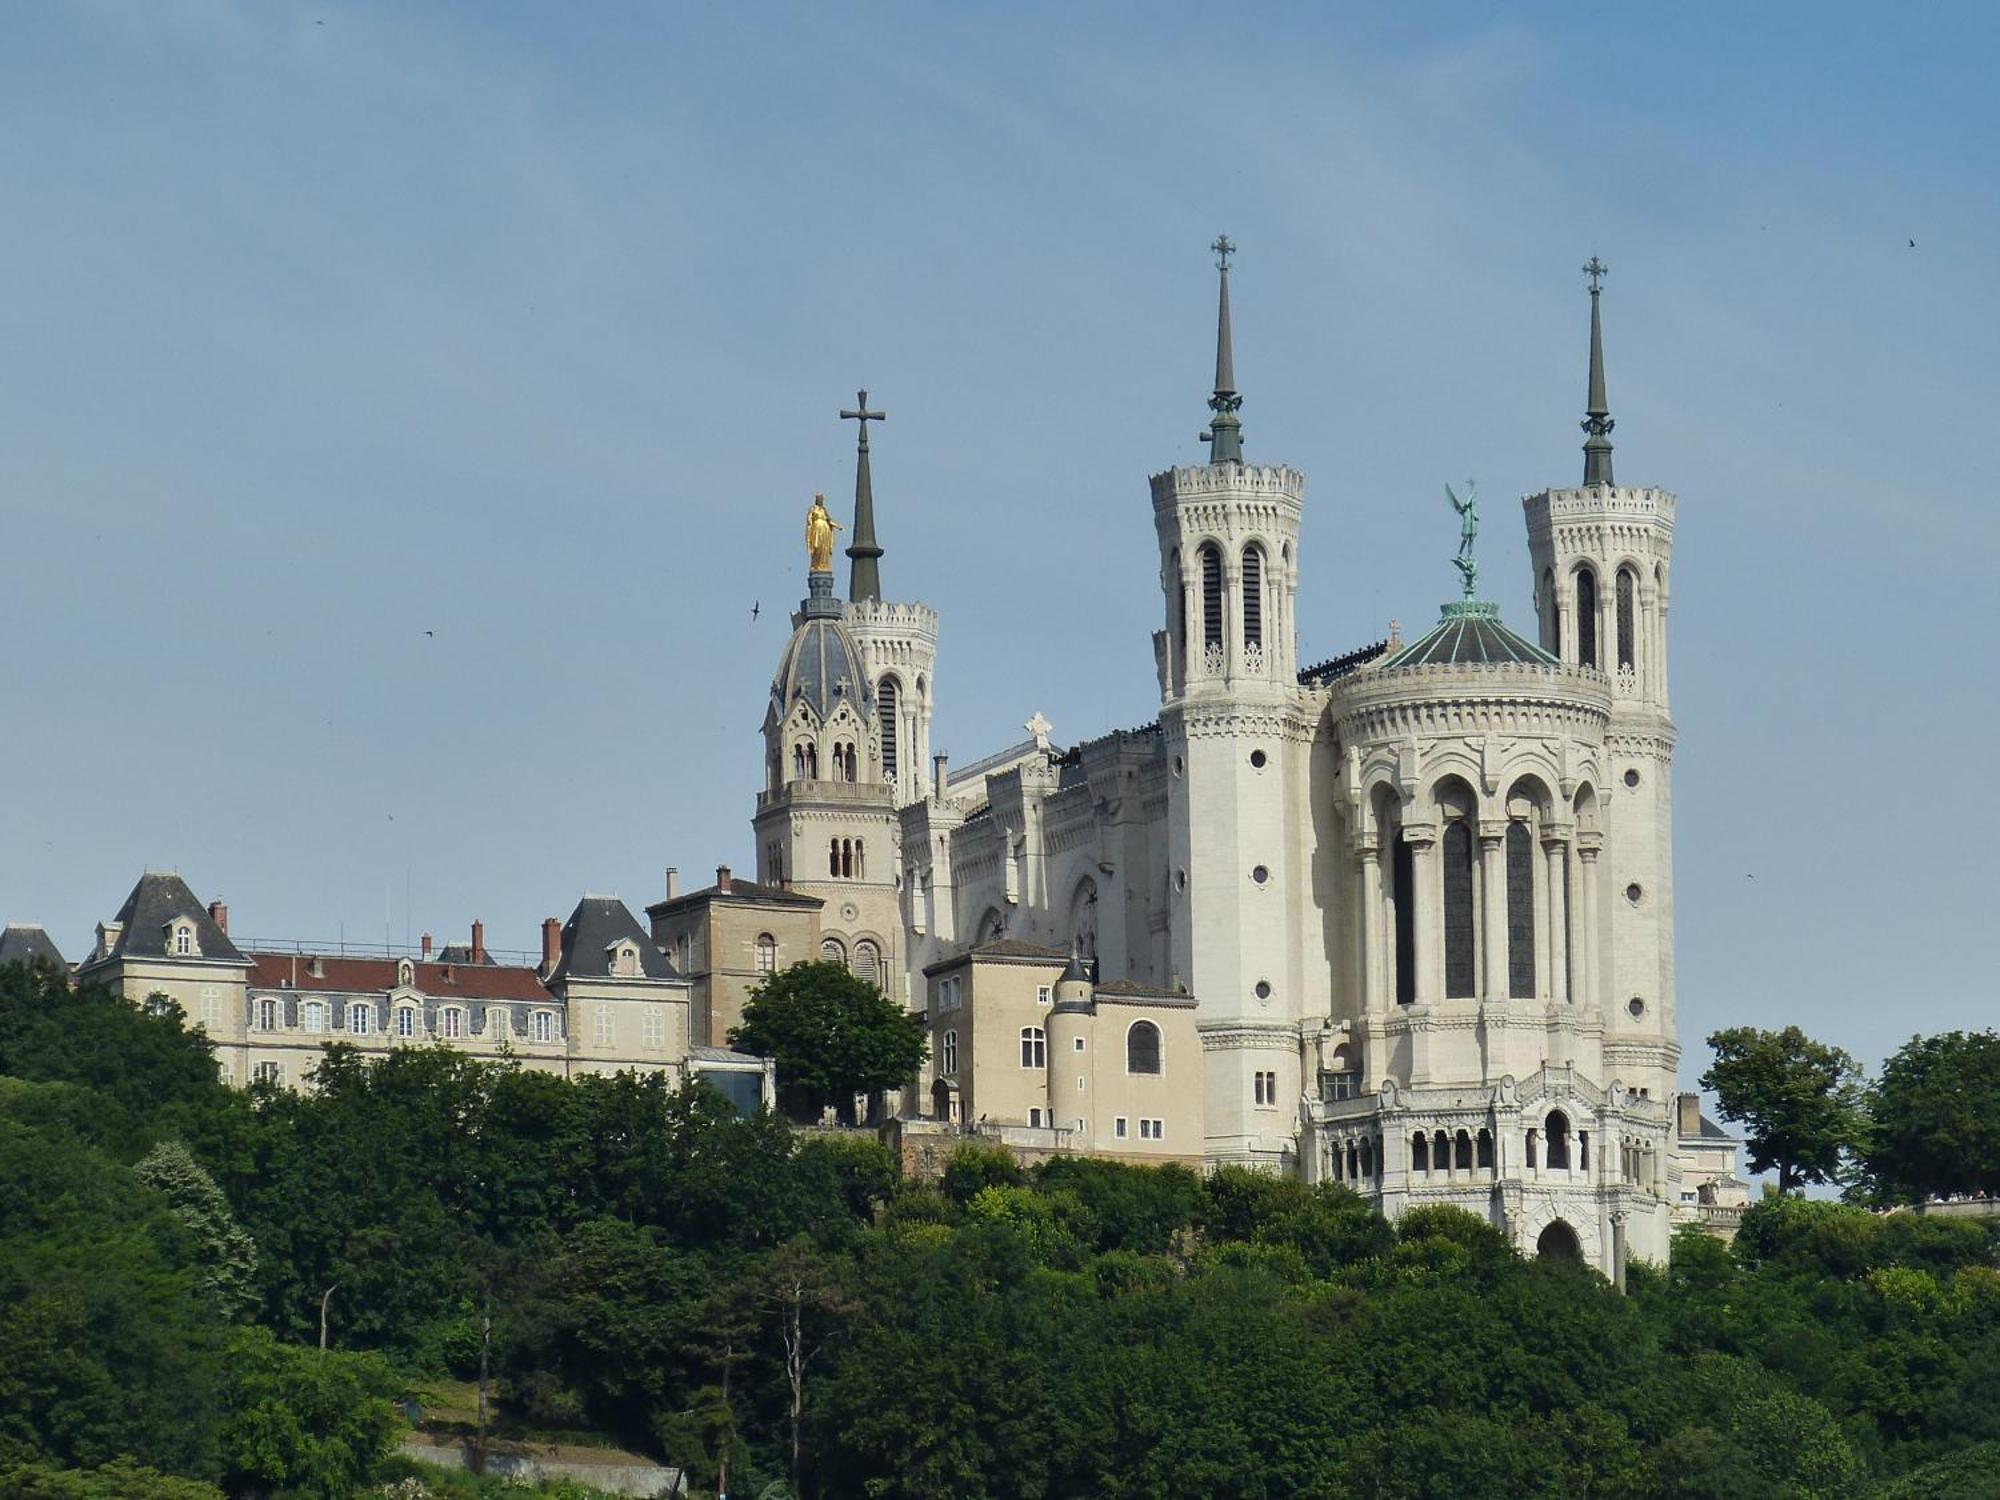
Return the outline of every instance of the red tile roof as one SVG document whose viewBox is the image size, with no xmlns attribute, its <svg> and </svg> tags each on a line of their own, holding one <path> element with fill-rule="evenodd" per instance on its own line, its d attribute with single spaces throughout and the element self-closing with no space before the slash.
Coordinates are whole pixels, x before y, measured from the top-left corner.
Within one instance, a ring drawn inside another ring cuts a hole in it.
<svg viewBox="0 0 2000 1500">
<path fill-rule="evenodd" d="M 250 987 L 338 993 L 383 993 L 396 986 L 398 959 L 317 955 L 320 972 L 316 977 L 308 971 L 314 954 L 251 953 Z M 491 964 L 443 964 L 419 961 L 414 964 L 414 986 L 426 995 L 439 998 L 452 997 L 489 1001 L 552 1002 L 554 998 L 532 968 Z"/>
</svg>

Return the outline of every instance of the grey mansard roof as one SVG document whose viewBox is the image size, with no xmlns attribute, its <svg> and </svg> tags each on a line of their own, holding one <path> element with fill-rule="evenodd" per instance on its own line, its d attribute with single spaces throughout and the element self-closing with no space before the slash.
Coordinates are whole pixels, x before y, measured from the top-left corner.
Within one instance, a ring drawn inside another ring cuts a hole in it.
<svg viewBox="0 0 2000 1500">
<path fill-rule="evenodd" d="M 598 979 L 611 977 L 609 948 L 623 938 L 637 947 L 643 977 L 656 980 L 678 977 L 664 954 L 658 949 L 623 902 L 615 897 L 586 896 L 580 901 L 562 930 L 560 958 L 546 981 L 552 989 L 571 979 Z"/>
<path fill-rule="evenodd" d="M 113 920 L 122 927 L 108 958 L 170 958 L 166 930 L 176 919 L 186 918 L 193 923 L 200 961 L 248 962 L 178 874 L 148 872 L 142 875 Z"/>
<path fill-rule="evenodd" d="M 1439 623 L 1423 637 L 1380 661 L 1380 669 L 1437 665 L 1491 665 L 1496 664 L 1559 665 L 1558 657 L 1512 631 L 1501 621 L 1497 605 L 1481 600 L 1460 600 L 1443 606 Z"/>
<path fill-rule="evenodd" d="M 60 969 L 67 969 L 67 964 L 59 950 L 41 926 L 32 924 L 9 924 L 0 934 L 0 966 L 43 962 Z"/>
<path fill-rule="evenodd" d="M 809 576 L 809 597 L 802 602 L 792 638 L 788 643 L 773 682 L 774 710 L 782 719 L 800 699 L 808 703 L 821 720 L 828 718 L 841 701 L 850 702 L 864 719 L 872 713 L 872 689 L 862 669 L 860 653 L 845 624 L 842 604 L 831 595 L 831 574 L 820 573 Z"/>
</svg>

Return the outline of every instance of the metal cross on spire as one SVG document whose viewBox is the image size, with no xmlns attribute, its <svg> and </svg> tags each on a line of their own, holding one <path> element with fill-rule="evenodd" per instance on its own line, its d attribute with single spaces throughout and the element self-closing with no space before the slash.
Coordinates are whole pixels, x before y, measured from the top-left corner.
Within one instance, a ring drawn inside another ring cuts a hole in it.
<svg viewBox="0 0 2000 1500">
<path fill-rule="evenodd" d="M 1592 258 L 1582 269 L 1583 273 L 1590 278 L 1590 290 L 1594 293 L 1599 292 L 1601 279 L 1608 273 L 1608 268 L 1594 254 Z"/>
<path fill-rule="evenodd" d="M 1590 282 L 1591 315 L 1588 382 L 1586 415 L 1581 425 L 1587 436 L 1584 446 L 1585 464 L 1583 482 L 1585 486 L 1610 486 L 1614 484 L 1612 458 L 1613 446 L 1608 435 L 1615 429 L 1615 422 L 1609 413 L 1605 379 L 1600 312 L 1600 284 L 1609 269 L 1594 255 L 1582 269 Z"/>
<path fill-rule="evenodd" d="M 1218 269 L 1225 272 L 1229 269 L 1229 258 L 1235 251 L 1237 247 L 1224 233 L 1209 247 L 1216 253 Z"/>
<path fill-rule="evenodd" d="M 1207 403 L 1213 414 L 1208 430 L 1201 433 L 1201 440 L 1210 444 L 1210 464 L 1242 463 L 1240 421 L 1235 414 L 1242 404 L 1233 373 L 1233 342 L 1230 319 L 1229 290 L 1229 258 L 1236 250 L 1235 244 L 1223 233 L 1210 247 L 1216 254 L 1219 273 L 1219 291 L 1214 391 Z"/>
<path fill-rule="evenodd" d="M 883 551 L 875 536 L 871 472 L 867 426 L 870 421 L 886 420 L 886 412 L 869 409 L 867 390 L 857 391 L 857 406 L 853 409 L 842 409 L 839 414 L 842 419 L 858 421 L 858 434 L 854 524 L 846 554 L 851 562 L 849 600 L 855 602 L 881 599 L 879 560 Z"/>
</svg>

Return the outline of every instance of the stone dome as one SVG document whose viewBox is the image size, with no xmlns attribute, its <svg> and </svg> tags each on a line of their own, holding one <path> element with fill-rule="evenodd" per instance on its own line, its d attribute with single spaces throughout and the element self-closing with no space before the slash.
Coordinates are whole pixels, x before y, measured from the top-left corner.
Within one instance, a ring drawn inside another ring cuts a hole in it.
<svg viewBox="0 0 2000 1500">
<path fill-rule="evenodd" d="M 840 602 L 831 595 L 831 575 L 815 574 L 810 577 L 811 594 L 802 604 L 795 630 L 781 658 L 772 686 L 774 705 L 781 716 L 789 713 L 796 702 L 805 701 L 823 722 L 843 700 L 865 718 L 872 713 L 872 691 L 862 669 L 861 653 L 846 627 Z"/>
</svg>

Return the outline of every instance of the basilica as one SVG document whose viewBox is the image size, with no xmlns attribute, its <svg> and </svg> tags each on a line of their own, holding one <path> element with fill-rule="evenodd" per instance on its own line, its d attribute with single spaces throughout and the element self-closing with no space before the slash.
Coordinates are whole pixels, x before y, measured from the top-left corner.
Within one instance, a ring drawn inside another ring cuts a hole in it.
<svg viewBox="0 0 2000 1500">
<path fill-rule="evenodd" d="M 1161 587 L 1155 723 L 1060 746 L 1037 715 L 1025 739 L 959 765 L 930 752 L 941 616 L 928 604 L 885 597 L 869 458 L 867 392 L 845 413 L 860 428 L 846 598 L 835 589 L 832 517 L 814 501 L 805 590 L 764 711 L 764 782 L 754 812 L 758 893 L 819 899 L 808 942 L 927 1016 L 932 1060 L 899 1112 L 908 1131 L 981 1132 L 1023 1151 L 1088 1151 L 1130 1159 L 1245 1164 L 1352 1185 L 1389 1213 L 1449 1203 L 1491 1219 L 1524 1251 L 1579 1256 L 1616 1278 L 1630 1255 L 1663 1261 L 1682 1184 L 1674 991 L 1667 621 L 1676 496 L 1615 481 L 1600 318 L 1602 265 L 1589 264 L 1590 340 L 1581 483 L 1524 497 L 1536 618 L 1515 630 L 1478 588 L 1475 496 L 1452 497 L 1463 519 L 1459 596 L 1418 639 L 1377 642 L 1316 665 L 1295 660 L 1304 474 L 1245 456 L 1229 308 L 1230 243 L 1223 238 L 1208 462 L 1154 473 L 1147 485 Z"/>
<path fill-rule="evenodd" d="M 636 1069 L 707 1081 L 748 1109 L 773 1098 L 771 1063 L 728 1050 L 746 1004 L 766 977 L 804 958 L 841 963 L 923 1017 L 932 1044 L 921 1080 L 877 1109 L 907 1164 L 924 1171 L 969 1136 L 1033 1159 L 1067 1152 L 1202 1168 L 1234 1163 L 1352 1187 L 1389 1214 L 1446 1203 L 1488 1218 L 1525 1252 L 1583 1259 L 1619 1282 L 1631 1256 L 1664 1262 L 1674 1222 L 1728 1229 L 1745 1198 L 1732 1141 L 1677 1090 L 1667 623 L 1676 499 L 1668 490 L 1615 482 L 1600 313 L 1602 264 L 1589 263 L 1590 328 L 1582 482 L 1523 498 L 1536 618 L 1517 631 L 1479 588 L 1477 496 L 1449 494 L 1461 518 L 1460 589 L 1428 631 L 1302 665 L 1294 649 L 1305 475 L 1246 457 L 1234 367 L 1227 238 L 1216 241 L 1220 281 L 1207 462 L 1154 473 L 1146 485 L 1161 586 L 1155 721 L 1063 746 L 1037 713 L 1020 740 L 955 764 L 931 745 L 942 615 L 932 605 L 885 594 L 870 464 L 868 392 L 840 414 L 858 427 L 854 506 L 846 529 L 816 496 L 806 522 L 806 586 L 764 704 L 753 879 L 718 866 L 713 885 L 682 891 L 676 871 L 642 920 L 613 897 L 588 896 L 513 962 L 487 951 L 479 923 L 468 946 L 375 955 L 233 941 L 221 902 L 203 903 L 177 875 L 146 873 L 77 970 L 145 1004 L 178 1005 L 238 1083 L 308 1084 L 322 1044 L 447 1045 L 569 1075 Z M 61 961 L 39 928 L 0 933 L 0 961 Z M 833 558 L 844 528 L 849 578 L 841 598 Z"/>
</svg>

